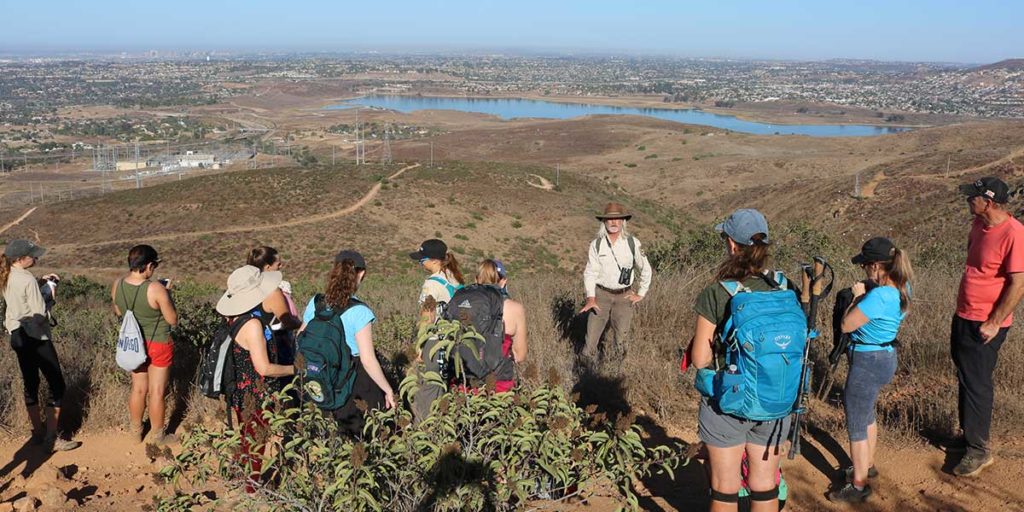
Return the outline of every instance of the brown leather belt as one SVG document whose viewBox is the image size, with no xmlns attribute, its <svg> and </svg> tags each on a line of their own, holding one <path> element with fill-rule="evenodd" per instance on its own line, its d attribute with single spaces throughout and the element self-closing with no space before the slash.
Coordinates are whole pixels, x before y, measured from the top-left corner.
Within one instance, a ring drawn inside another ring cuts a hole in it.
<svg viewBox="0 0 1024 512">
<path fill-rule="evenodd" d="M 597 284 L 597 288 L 598 288 L 606 292 L 611 294 L 618 295 L 626 293 L 630 291 L 632 287 L 626 287 L 619 289 L 611 289 Z"/>
</svg>

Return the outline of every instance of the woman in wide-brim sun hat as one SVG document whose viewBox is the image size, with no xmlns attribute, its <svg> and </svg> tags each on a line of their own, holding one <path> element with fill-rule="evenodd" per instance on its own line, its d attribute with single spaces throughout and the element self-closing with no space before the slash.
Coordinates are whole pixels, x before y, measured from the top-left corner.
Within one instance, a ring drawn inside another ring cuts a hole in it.
<svg viewBox="0 0 1024 512">
<path fill-rule="evenodd" d="M 229 404 L 242 427 L 242 456 L 251 466 L 250 482 L 246 487 L 247 492 L 255 492 L 252 483 L 261 478 L 261 449 L 251 445 L 257 431 L 265 424 L 262 413 L 262 407 L 267 391 L 265 378 L 294 376 L 294 366 L 270 363 L 267 346 L 274 341 L 272 331 L 261 322 L 259 306 L 267 296 L 277 290 L 282 278 L 281 273 L 276 271 L 263 272 L 257 267 L 247 265 L 234 270 L 227 281 L 227 289 L 216 305 L 216 310 L 227 318 L 229 325 L 238 329 L 231 346 L 236 382 L 229 399 Z M 245 322 L 240 327 L 235 322 Z"/>
</svg>

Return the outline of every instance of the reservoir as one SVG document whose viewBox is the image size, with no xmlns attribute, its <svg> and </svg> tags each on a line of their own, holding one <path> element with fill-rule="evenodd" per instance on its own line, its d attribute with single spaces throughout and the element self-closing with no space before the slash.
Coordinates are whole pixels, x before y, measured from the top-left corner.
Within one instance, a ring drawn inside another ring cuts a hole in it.
<svg viewBox="0 0 1024 512">
<path fill-rule="evenodd" d="M 709 126 L 739 132 L 760 135 L 801 135 L 821 137 L 872 136 L 897 133 L 909 128 L 868 125 L 814 124 L 773 124 L 742 120 L 734 116 L 710 113 L 694 109 L 681 109 L 626 107 L 592 104 L 555 102 L 515 98 L 472 98 L 376 95 L 372 95 L 353 99 L 327 109 L 345 109 L 359 106 L 385 109 L 406 113 L 422 110 L 451 110 L 495 115 L 503 119 L 532 118 L 567 119 L 596 114 L 629 115 L 638 115 L 689 124 Z"/>
</svg>

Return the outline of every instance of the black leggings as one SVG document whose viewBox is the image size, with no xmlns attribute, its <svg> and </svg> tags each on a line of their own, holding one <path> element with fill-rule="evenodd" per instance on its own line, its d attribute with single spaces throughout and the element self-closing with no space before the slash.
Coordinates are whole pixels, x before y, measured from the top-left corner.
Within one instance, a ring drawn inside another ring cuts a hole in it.
<svg viewBox="0 0 1024 512">
<path fill-rule="evenodd" d="M 339 431 L 345 435 L 354 437 L 361 436 L 365 422 L 365 412 L 359 409 L 356 400 L 364 401 L 368 409 L 380 409 L 384 407 L 385 403 L 384 393 L 371 378 L 363 367 L 358 356 L 353 359 L 356 375 L 351 397 L 346 404 L 332 413 L 339 425 Z"/>
<path fill-rule="evenodd" d="M 39 375 L 40 371 L 46 379 L 49 387 L 51 398 L 46 406 L 53 407 L 60 407 L 66 387 L 55 348 L 51 340 L 40 340 L 25 334 L 23 329 L 19 328 L 11 333 L 11 344 L 17 356 L 19 366 L 24 384 L 24 398 L 27 406 L 36 406 L 40 402 L 38 397 L 40 381 Z"/>
</svg>

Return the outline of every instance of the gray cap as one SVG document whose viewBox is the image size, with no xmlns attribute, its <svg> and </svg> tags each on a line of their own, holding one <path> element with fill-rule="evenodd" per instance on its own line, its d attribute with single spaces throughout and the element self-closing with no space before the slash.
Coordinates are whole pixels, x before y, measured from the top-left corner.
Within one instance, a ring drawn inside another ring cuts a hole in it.
<svg viewBox="0 0 1024 512">
<path fill-rule="evenodd" d="M 27 240 L 20 239 L 18 240 L 13 240 L 7 244 L 4 251 L 4 255 L 10 259 L 16 259 L 27 256 L 31 256 L 35 258 L 41 257 L 47 250 Z"/>
<path fill-rule="evenodd" d="M 768 233 L 768 224 L 766 218 L 758 211 L 754 209 L 739 209 L 734 212 L 723 222 L 715 226 L 715 230 L 720 233 L 724 233 L 737 243 L 744 245 L 752 245 L 754 242 L 753 237 L 758 234 L 764 234 L 763 243 L 769 243 Z"/>
</svg>

